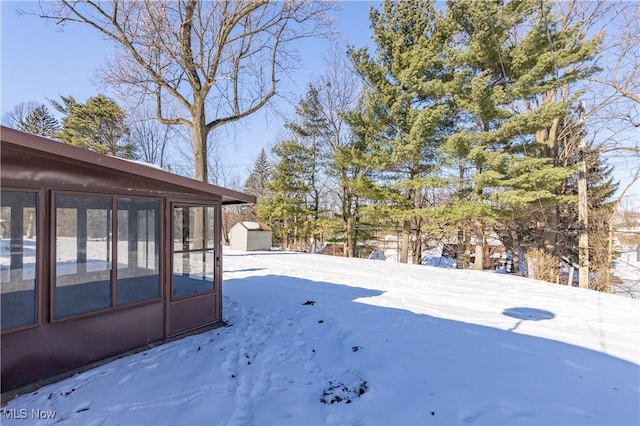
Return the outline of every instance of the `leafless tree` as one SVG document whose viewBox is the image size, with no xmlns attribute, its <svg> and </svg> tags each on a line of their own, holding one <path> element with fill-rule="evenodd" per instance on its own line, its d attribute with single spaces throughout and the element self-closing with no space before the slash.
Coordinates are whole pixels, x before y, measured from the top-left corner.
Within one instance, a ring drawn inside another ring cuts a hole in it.
<svg viewBox="0 0 640 426">
<path fill-rule="evenodd" d="M 616 230 L 615 218 L 624 199 L 640 179 L 640 141 L 638 137 L 638 127 L 640 127 L 640 3 L 619 1 L 615 2 L 600 0 L 596 2 L 578 2 L 576 10 L 582 11 L 578 18 L 593 28 L 602 28 L 606 30 L 599 60 L 600 72 L 591 76 L 586 86 L 584 98 L 589 106 L 586 117 L 591 137 L 591 148 L 598 151 L 616 168 L 618 176 L 624 176 L 624 182 L 611 203 L 608 236 L 607 265 L 613 264 L 614 243 Z M 613 284 L 608 267 L 605 276 L 605 287 L 608 292 Z"/>
<path fill-rule="evenodd" d="M 166 153 L 167 147 L 171 140 L 175 138 L 177 133 L 175 126 L 166 125 L 161 123 L 153 117 L 143 116 L 128 119 L 131 121 L 129 139 L 136 147 L 139 158 L 143 161 L 151 164 L 155 164 L 161 167 L 166 167 Z"/>
<path fill-rule="evenodd" d="M 567 19 L 578 20 L 583 23 L 587 32 L 599 30 L 603 33 L 603 42 L 599 50 L 598 65 L 600 70 L 589 78 L 586 84 L 582 88 L 585 92 L 583 96 L 587 107 L 585 114 L 586 122 L 595 142 L 594 148 L 604 153 L 616 152 L 622 155 L 637 156 L 639 152 L 637 137 L 629 137 L 630 134 L 636 135 L 640 122 L 640 3 L 634 2 L 600 0 L 592 2 L 582 2 L 575 0 L 562 5 L 573 4 L 567 11 Z"/>
<path fill-rule="evenodd" d="M 640 4 L 634 2 L 632 3 L 622 4 L 616 12 L 616 17 L 618 21 L 617 31 L 611 32 L 608 45 L 606 47 L 609 59 L 605 67 L 605 74 L 594 77 L 591 81 L 610 87 L 618 94 L 640 105 Z M 635 122 L 633 126 L 638 127 L 640 123 Z"/>
<path fill-rule="evenodd" d="M 99 2 L 62 0 L 54 3 L 43 2 L 40 16 L 61 25 L 71 22 L 87 24 L 115 43 L 118 48 L 115 57 L 102 71 L 105 81 L 128 97 L 135 96 L 151 98 L 155 101 L 157 118 L 164 124 L 185 126 L 191 131 L 196 179 L 208 182 L 207 137 L 212 130 L 251 115 L 268 104 L 280 89 L 282 76 L 297 62 L 294 42 L 303 38 L 330 35 L 330 20 L 327 14 L 336 7 L 332 2 L 293 0 L 276 1 L 262 0 L 209 1 L 186 0 L 166 1 L 143 0 L 137 1 L 115 0 Z M 173 104 L 176 114 L 167 113 Z"/>
<path fill-rule="evenodd" d="M 344 241 L 343 256 L 354 257 L 356 253 L 357 239 L 357 231 L 359 216 L 359 197 L 354 187 L 359 171 L 352 161 L 345 161 L 345 151 L 349 151 L 349 144 L 352 142 L 348 127 L 342 114 L 355 108 L 361 92 L 361 82 L 346 54 L 338 45 L 334 45 L 329 55 L 324 58 L 326 70 L 324 74 L 318 78 L 315 84 L 318 91 L 319 112 L 327 127 L 322 149 L 329 162 L 330 176 L 336 182 L 331 186 L 336 189 L 335 194 L 338 199 L 345 232 Z"/>
<path fill-rule="evenodd" d="M 4 126 L 11 128 L 20 130 L 26 118 L 30 116 L 36 108 L 42 106 L 42 104 L 35 102 L 31 101 L 29 102 L 25 102 L 18 104 L 11 110 L 3 114 L 1 121 Z"/>
</svg>

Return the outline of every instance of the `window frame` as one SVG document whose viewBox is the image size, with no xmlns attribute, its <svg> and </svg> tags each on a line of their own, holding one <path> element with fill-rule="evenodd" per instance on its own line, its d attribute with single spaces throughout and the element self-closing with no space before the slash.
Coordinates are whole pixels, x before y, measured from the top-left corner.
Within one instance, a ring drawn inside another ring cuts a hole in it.
<svg viewBox="0 0 640 426">
<path fill-rule="evenodd" d="M 2 186 L 1 190 L 9 192 L 19 192 L 35 194 L 35 215 L 34 220 L 36 241 L 35 254 L 34 295 L 34 323 L 26 324 L 8 329 L 0 329 L 0 334 L 3 335 L 36 328 L 42 326 L 46 321 L 46 314 L 45 310 L 46 304 L 44 300 L 45 290 L 46 286 L 41 284 L 45 281 L 45 261 L 46 234 L 44 231 L 44 223 L 46 204 L 45 197 L 46 191 L 41 188 L 8 186 Z"/>
<path fill-rule="evenodd" d="M 197 202 L 185 201 L 172 201 L 169 206 L 170 218 L 170 225 L 169 223 L 170 235 L 166 237 L 169 242 L 169 265 L 170 285 L 168 286 L 169 300 L 171 302 L 183 300 L 204 295 L 210 295 L 214 293 L 218 290 L 218 278 L 216 273 L 217 263 L 216 259 L 220 254 L 218 253 L 219 249 L 216 228 L 218 210 L 221 206 L 212 201 Z M 201 253 L 206 256 L 206 252 L 212 252 L 212 285 L 210 289 L 186 294 L 174 295 L 174 267 L 176 254 L 195 253 Z M 174 232 L 175 228 L 175 223 L 174 208 L 185 208 L 200 207 L 204 209 L 205 215 L 208 208 L 212 208 L 213 212 L 212 243 L 211 247 L 207 246 L 208 229 L 205 225 L 203 235 L 204 247 L 199 249 L 175 250 Z"/>
<path fill-rule="evenodd" d="M 115 220 L 117 226 L 119 219 L 118 215 L 120 203 L 120 199 L 136 200 L 153 201 L 157 203 L 155 222 L 155 228 L 157 239 L 155 243 L 158 255 L 156 268 L 158 277 L 158 297 L 146 299 L 125 303 L 118 303 L 118 281 L 120 269 L 118 266 L 118 251 L 118 228 L 114 228 L 114 239 L 115 243 L 113 276 L 115 281 L 114 294 L 114 307 L 119 308 L 135 306 L 149 302 L 162 300 L 163 292 L 163 267 L 164 263 L 163 258 L 163 252 L 164 246 L 162 238 L 162 218 L 163 212 L 162 203 L 162 199 L 148 197 L 121 195 L 116 193 L 115 198 L 116 205 Z"/>
<path fill-rule="evenodd" d="M 154 197 L 141 195 L 106 192 L 86 192 L 55 190 L 50 190 L 50 205 L 51 212 L 50 219 L 50 232 L 49 239 L 51 258 L 49 266 L 49 289 L 50 299 L 48 305 L 48 319 L 50 323 L 56 323 L 100 315 L 113 311 L 133 308 L 147 304 L 160 303 L 163 299 L 163 267 L 164 263 L 162 250 L 164 246 L 163 241 L 163 233 L 162 216 L 164 199 L 160 197 Z M 56 200 L 58 195 L 72 195 L 92 197 L 111 197 L 111 236 L 110 240 L 111 252 L 111 260 L 110 283 L 111 299 L 108 307 L 72 315 L 56 318 L 55 305 L 55 296 L 57 280 L 57 252 L 56 248 L 57 236 L 57 209 Z M 118 198 L 149 200 L 158 201 L 158 221 L 157 226 L 159 239 L 158 243 L 160 252 L 158 261 L 159 287 L 159 296 L 154 298 L 141 300 L 119 305 L 117 301 L 117 287 L 118 273 L 117 268 L 118 246 Z"/>
</svg>

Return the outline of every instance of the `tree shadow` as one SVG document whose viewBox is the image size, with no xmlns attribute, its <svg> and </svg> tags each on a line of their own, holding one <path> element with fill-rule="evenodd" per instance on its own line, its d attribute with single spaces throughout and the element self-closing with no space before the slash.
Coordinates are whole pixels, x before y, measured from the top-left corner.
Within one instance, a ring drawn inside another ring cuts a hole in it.
<svg viewBox="0 0 640 426">
<path fill-rule="evenodd" d="M 539 309 L 535 308 L 519 307 L 515 307 L 503 310 L 503 315 L 514 318 L 519 319 L 519 321 L 508 331 L 513 331 L 524 321 L 538 321 L 547 320 L 555 318 L 555 314 L 549 311 Z"/>
<path fill-rule="evenodd" d="M 254 257 L 258 255 L 262 256 L 265 255 L 292 255 L 299 254 L 301 255 L 309 253 L 289 251 L 282 251 L 277 250 L 273 251 L 259 251 L 237 252 L 233 253 L 225 252 L 224 255 L 226 257 Z"/>
<path fill-rule="evenodd" d="M 242 269 L 228 270 L 223 270 L 223 273 L 230 273 L 249 272 L 255 272 L 260 271 L 266 269 L 264 268 L 246 268 Z"/>
</svg>

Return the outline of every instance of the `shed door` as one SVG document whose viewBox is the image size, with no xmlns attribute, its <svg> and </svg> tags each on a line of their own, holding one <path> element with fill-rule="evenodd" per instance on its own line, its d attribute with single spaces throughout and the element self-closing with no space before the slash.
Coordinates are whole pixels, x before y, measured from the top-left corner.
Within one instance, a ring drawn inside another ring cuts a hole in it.
<svg viewBox="0 0 640 426">
<path fill-rule="evenodd" d="M 214 205 L 174 204 L 172 206 L 172 219 L 171 276 L 168 295 L 167 324 L 167 335 L 170 336 L 214 323 L 221 320 L 220 271 L 220 255 L 218 206 Z"/>
</svg>

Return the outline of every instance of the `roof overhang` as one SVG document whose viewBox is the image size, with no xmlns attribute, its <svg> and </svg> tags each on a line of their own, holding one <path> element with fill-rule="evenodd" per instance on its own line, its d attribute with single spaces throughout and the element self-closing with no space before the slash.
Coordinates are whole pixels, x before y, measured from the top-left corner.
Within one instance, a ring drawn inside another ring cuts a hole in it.
<svg viewBox="0 0 640 426">
<path fill-rule="evenodd" d="M 60 142 L 26 133 L 2 126 L 0 130 L 0 137 L 2 144 L 2 151 L 9 150 L 20 150 L 26 155 L 30 155 L 47 159 L 54 159 L 81 166 L 102 169 L 115 174 L 150 180 L 179 189 L 182 188 L 186 190 L 221 196 L 223 205 L 242 204 L 256 204 L 256 197 L 251 195 L 221 187 L 171 173 L 151 165 L 97 153 L 84 149 L 68 145 Z"/>
</svg>

